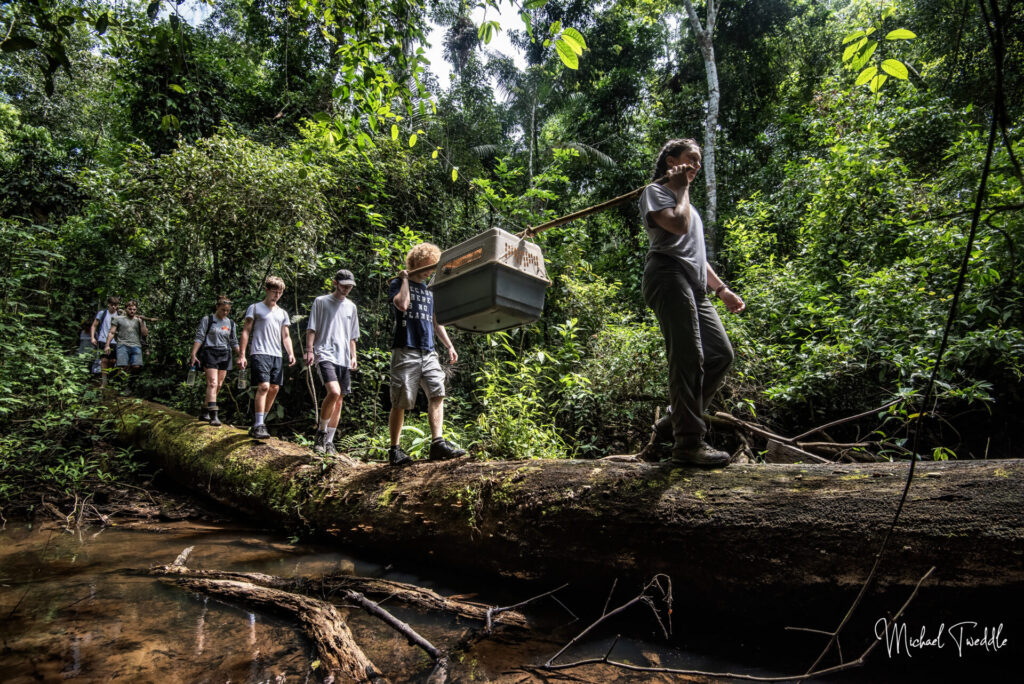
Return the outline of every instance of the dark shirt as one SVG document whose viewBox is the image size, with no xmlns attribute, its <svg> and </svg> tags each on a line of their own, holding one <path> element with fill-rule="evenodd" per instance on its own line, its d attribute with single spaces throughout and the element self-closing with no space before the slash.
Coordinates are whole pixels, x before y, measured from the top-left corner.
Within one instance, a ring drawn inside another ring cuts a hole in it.
<svg viewBox="0 0 1024 684">
<path fill-rule="evenodd" d="M 423 284 L 409 280 L 410 302 L 408 310 L 403 312 L 392 306 L 395 313 L 395 322 L 392 348 L 411 348 L 429 351 L 434 350 L 434 328 L 433 323 L 434 305 L 432 292 Z M 389 282 L 388 300 L 393 303 L 401 287 L 401 279 L 396 278 Z"/>
</svg>

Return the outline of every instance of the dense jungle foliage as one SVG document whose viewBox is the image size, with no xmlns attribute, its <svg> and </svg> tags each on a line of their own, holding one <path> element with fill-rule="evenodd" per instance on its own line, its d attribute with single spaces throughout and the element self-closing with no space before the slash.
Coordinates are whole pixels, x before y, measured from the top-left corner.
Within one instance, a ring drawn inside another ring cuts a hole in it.
<svg viewBox="0 0 1024 684">
<path fill-rule="evenodd" d="M 493 225 L 513 231 L 608 199 L 649 182 L 655 154 L 666 138 L 702 136 L 708 91 L 704 62 L 681 2 L 538 0 L 514 5 L 527 18 L 502 24 L 526 56 L 525 68 L 490 49 L 495 7 L 483 20 L 468 0 L 213 0 L 209 2 L 18 0 L 0 5 L 0 283 L 0 509 L 40 479 L 70 493 L 134 467 L 129 453 L 104 445 L 99 393 L 76 349 L 78 331 L 112 294 L 139 300 L 141 314 L 154 317 L 137 394 L 195 412 L 203 388 L 183 384 L 195 326 L 222 291 L 234 298 L 237 323 L 268 273 L 283 277 L 297 347 L 313 297 L 329 291 L 331 274 L 340 266 L 354 270 L 362 333 L 354 392 L 345 402 L 338 446 L 379 459 L 386 441 L 390 316 L 386 288 L 409 246 L 426 239 L 447 248 Z M 717 270 L 748 303 L 743 315 L 720 312 L 737 352 L 736 365 L 714 407 L 789 434 L 901 400 L 833 432 L 833 439 L 885 441 L 889 457 L 905 459 L 920 394 L 934 366 L 972 221 L 993 116 L 1000 125 L 962 296 L 940 368 L 924 458 L 976 458 L 1019 454 L 1024 368 L 1024 234 L 1020 118 L 1024 105 L 1024 5 L 1012 0 L 722 0 L 714 42 L 721 98 L 717 151 L 718 222 L 713 236 Z M 451 369 L 445 431 L 481 458 L 599 457 L 645 444 L 656 407 L 668 402 L 662 337 L 639 292 L 646 239 L 633 202 L 539 236 L 552 281 L 540 322 L 493 336 L 451 331 L 461 359 Z M 269 427 L 283 437 L 308 440 L 321 390 L 299 366 L 289 370 Z M 454 72 L 442 83 L 422 50 L 431 23 L 445 27 L 444 50 Z M 239 393 L 230 378 L 220 400 L 230 422 L 250 419 L 252 389 Z M 422 448 L 427 416 L 413 414 L 408 425 L 413 453 Z M 697 180 L 692 203 L 702 211 L 705 187 Z"/>
</svg>

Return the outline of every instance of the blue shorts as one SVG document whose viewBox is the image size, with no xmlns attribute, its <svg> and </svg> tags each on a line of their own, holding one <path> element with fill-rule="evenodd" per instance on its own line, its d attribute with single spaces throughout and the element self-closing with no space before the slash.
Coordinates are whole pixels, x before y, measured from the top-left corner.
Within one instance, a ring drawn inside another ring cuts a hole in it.
<svg viewBox="0 0 1024 684">
<path fill-rule="evenodd" d="M 139 366 L 143 366 L 143 356 L 141 347 L 137 346 L 117 345 L 116 352 L 116 364 L 118 367 Z"/>
<path fill-rule="evenodd" d="M 283 384 L 283 359 L 279 356 L 275 356 L 259 354 L 253 354 L 251 357 L 251 363 L 253 383 L 258 384 L 266 382 L 270 384 L 279 386 Z"/>
</svg>

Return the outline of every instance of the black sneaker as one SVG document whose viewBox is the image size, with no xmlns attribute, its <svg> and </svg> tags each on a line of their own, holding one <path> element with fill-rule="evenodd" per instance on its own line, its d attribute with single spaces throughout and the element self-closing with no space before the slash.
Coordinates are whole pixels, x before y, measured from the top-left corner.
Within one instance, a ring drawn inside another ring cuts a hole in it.
<svg viewBox="0 0 1024 684">
<path fill-rule="evenodd" d="M 255 439 L 268 439 L 270 435 L 264 423 L 251 428 L 249 434 Z"/>
<path fill-rule="evenodd" d="M 317 430 L 313 446 L 314 452 L 323 454 L 327 452 L 325 445 L 326 439 L 326 431 Z"/>
<path fill-rule="evenodd" d="M 467 452 L 446 439 L 439 439 L 431 443 L 429 455 L 429 460 L 434 461 L 448 460 L 462 456 L 464 456 Z"/>
<path fill-rule="evenodd" d="M 399 446 L 391 446 L 388 450 L 388 461 L 391 466 L 400 466 L 408 464 L 412 462 L 412 458 Z"/>
<path fill-rule="evenodd" d="M 338 453 L 333 441 L 327 441 L 325 437 L 324 445 L 325 453 L 329 455 L 335 455 Z"/>
<path fill-rule="evenodd" d="M 731 459 L 729 453 L 713 448 L 702 441 L 698 446 L 674 449 L 670 460 L 675 463 L 699 467 L 709 468 L 724 467 L 728 465 Z"/>
<path fill-rule="evenodd" d="M 202 421 L 206 422 L 210 420 L 210 412 L 208 408 L 204 407 L 201 411 L 198 418 L 201 422 Z"/>
</svg>

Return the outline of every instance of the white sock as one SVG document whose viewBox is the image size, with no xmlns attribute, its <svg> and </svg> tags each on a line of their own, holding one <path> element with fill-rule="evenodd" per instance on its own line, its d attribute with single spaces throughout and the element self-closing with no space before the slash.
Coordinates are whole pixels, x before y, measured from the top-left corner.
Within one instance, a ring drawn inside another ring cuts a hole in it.
<svg viewBox="0 0 1024 684">
<path fill-rule="evenodd" d="M 329 418 L 325 419 L 321 419 L 321 420 L 319 424 L 319 430 L 322 431 L 326 431 L 328 428 L 330 420 Z"/>
<path fill-rule="evenodd" d="M 337 427 L 326 427 L 326 443 L 332 443 L 334 439 L 336 431 L 337 431 Z"/>
<path fill-rule="evenodd" d="M 254 426 L 258 426 L 263 424 L 264 422 L 265 413 L 256 412 L 255 415 L 255 421 Z"/>
</svg>

